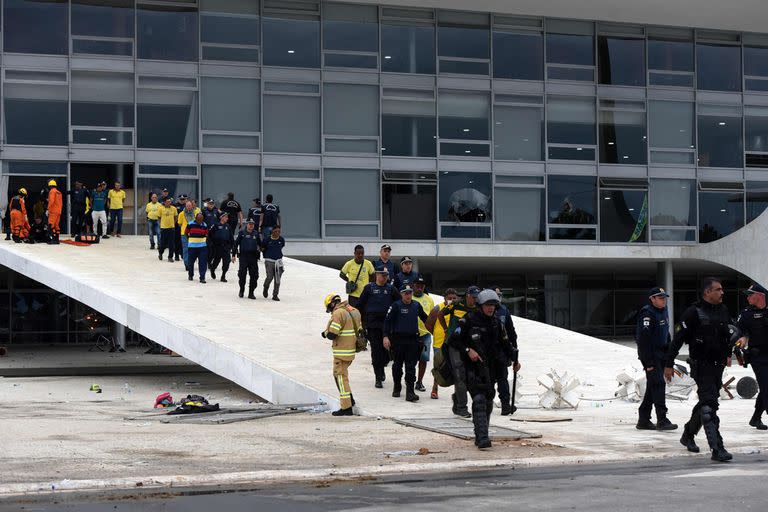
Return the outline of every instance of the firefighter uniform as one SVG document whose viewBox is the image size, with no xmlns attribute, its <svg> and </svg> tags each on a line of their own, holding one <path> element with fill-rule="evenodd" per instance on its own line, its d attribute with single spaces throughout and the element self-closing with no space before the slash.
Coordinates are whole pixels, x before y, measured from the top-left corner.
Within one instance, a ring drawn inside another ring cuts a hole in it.
<svg viewBox="0 0 768 512">
<path fill-rule="evenodd" d="M 59 191 L 55 180 L 50 180 L 48 184 L 50 188 L 48 195 L 48 221 L 51 231 L 53 244 L 58 242 L 60 231 L 60 222 L 63 204 L 61 191 Z"/>
<path fill-rule="evenodd" d="M 333 310 L 331 318 L 324 333 L 327 338 L 329 334 L 334 335 L 332 341 L 333 363 L 333 375 L 339 392 L 340 404 L 340 409 L 344 410 L 352 407 L 352 394 L 349 383 L 348 368 L 354 360 L 356 351 L 356 341 L 355 324 L 360 325 L 361 321 L 359 313 L 355 308 L 351 308 L 346 301 L 338 303 Z M 358 318 L 352 319 L 355 314 Z"/>
<path fill-rule="evenodd" d="M 13 240 L 18 243 L 27 239 L 28 237 L 30 227 L 27 216 L 25 214 L 21 209 L 23 204 L 18 196 L 13 198 L 9 206 L 10 212 L 10 227 Z"/>
</svg>

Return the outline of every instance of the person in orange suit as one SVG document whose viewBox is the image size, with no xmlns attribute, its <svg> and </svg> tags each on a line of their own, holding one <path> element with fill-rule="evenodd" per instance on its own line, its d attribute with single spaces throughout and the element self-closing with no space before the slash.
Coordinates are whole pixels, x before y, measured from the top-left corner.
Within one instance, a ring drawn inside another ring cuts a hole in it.
<svg viewBox="0 0 768 512">
<path fill-rule="evenodd" d="M 18 194 L 13 197 L 9 203 L 4 220 L 4 230 L 7 236 L 6 236 L 5 240 L 10 240 L 13 233 L 11 226 L 11 203 L 14 199 L 18 199 L 20 204 L 20 209 L 24 217 L 27 218 L 27 212 L 25 204 L 25 199 L 27 195 L 27 190 L 23 186 L 18 190 Z"/>
<path fill-rule="evenodd" d="M 19 196 L 15 196 L 11 201 L 9 206 L 10 210 L 11 228 L 12 238 L 15 243 L 20 243 L 26 241 L 29 233 L 30 226 L 26 214 L 22 211 L 23 201 Z"/>
<path fill-rule="evenodd" d="M 60 223 L 63 203 L 61 192 L 58 190 L 56 181 L 52 179 L 48 183 L 49 190 L 48 199 L 48 209 L 47 213 L 48 217 L 48 222 L 51 232 L 51 240 L 49 244 L 59 244 Z"/>
</svg>

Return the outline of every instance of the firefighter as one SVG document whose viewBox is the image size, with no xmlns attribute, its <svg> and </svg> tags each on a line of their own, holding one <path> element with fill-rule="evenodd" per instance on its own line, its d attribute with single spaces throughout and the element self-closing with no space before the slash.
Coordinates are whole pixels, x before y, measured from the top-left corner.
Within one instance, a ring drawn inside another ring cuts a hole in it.
<svg viewBox="0 0 768 512">
<path fill-rule="evenodd" d="M 354 360 L 356 349 L 356 326 L 362 325 L 359 312 L 352 307 L 337 294 L 328 294 L 323 302 L 327 312 L 332 314 L 325 330 L 321 333 L 321 337 L 332 340 L 333 362 L 333 375 L 339 392 L 340 402 L 340 408 L 332 413 L 333 416 L 353 416 L 354 401 L 349 384 L 348 368 Z"/>
<path fill-rule="evenodd" d="M 59 244 L 60 224 L 63 203 L 61 192 L 58 190 L 56 181 L 52 178 L 48 183 L 49 190 L 48 195 L 47 210 L 48 222 L 51 232 L 51 240 L 48 244 Z"/>
<path fill-rule="evenodd" d="M 27 191 L 25 187 L 20 187 L 17 194 L 9 202 L 4 221 L 5 225 L 4 226 L 6 233 L 6 240 L 11 240 L 13 232 L 12 225 L 12 219 L 11 214 L 13 210 L 10 205 L 14 199 L 18 199 L 21 211 L 28 223 L 28 216 L 25 203 L 25 199 L 27 195 Z"/>
<path fill-rule="evenodd" d="M 15 196 L 11 201 L 9 205 L 10 215 L 10 226 L 13 242 L 20 243 L 26 241 L 28 237 L 30 225 L 28 219 L 22 210 L 22 204 L 20 196 Z"/>
</svg>

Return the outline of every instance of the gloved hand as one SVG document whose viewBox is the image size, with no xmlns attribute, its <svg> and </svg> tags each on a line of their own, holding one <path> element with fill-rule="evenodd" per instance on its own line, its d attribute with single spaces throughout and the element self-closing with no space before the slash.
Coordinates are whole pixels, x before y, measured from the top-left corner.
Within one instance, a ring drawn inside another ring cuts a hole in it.
<svg viewBox="0 0 768 512">
<path fill-rule="evenodd" d="M 324 338 L 326 338 L 326 333 L 327 332 L 323 331 L 321 333 L 322 338 L 326 339 Z"/>
</svg>

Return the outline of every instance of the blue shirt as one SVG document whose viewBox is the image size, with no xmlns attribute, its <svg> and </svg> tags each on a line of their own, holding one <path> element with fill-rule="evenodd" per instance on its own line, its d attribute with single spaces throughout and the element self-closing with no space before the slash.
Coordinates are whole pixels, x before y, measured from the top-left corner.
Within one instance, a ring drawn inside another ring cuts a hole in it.
<svg viewBox="0 0 768 512">
<path fill-rule="evenodd" d="M 248 233 L 247 229 L 242 229 L 239 233 L 233 248 L 233 255 L 237 255 L 238 253 L 243 254 L 255 255 L 258 259 L 260 255 L 261 238 L 259 234 L 255 229 L 250 233 Z"/>
<path fill-rule="evenodd" d="M 383 268 L 387 268 L 388 272 L 388 282 L 391 283 L 393 282 L 396 276 L 395 265 L 391 259 L 385 263 L 379 258 L 373 262 L 374 267 L 376 271 L 380 270 Z"/>
<path fill-rule="evenodd" d="M 399 290 L 405 285 L 412 285 L 420 277 L 420 273 L 412 270 L 410 273 L 406 274 L 401 271 L 396 276 L 394 280 L 395 287 Z"/>
<path fill-rule="evenodd" d="M 364 322 L 366 327 L 375 328 L 381 328 L 384 319 L 391 305 L 400 299 L 400 294 L 391 284 L 387 284 L 380 286 L 375 283 L 369 283 L 364 288 L 360 296 L 357 308 L 363 316 Z"/>
<path fill-rule="evenodd" d="M 404 337 L 411 337 L 416 341 L 419 336 L 419 331 L 418 320 L 426 321 L 428 317 L 419 303 L 414 300 L 409 304 L 403 303 L 401 299 L 391 305 L 385 318 L 384 325 L 384 334 L 389 337 L 393 335 Z"/>
<path fill-rule="evenodd" d="M 262 227 L 273 227 L 278 225 L 278 216 L 280 212 L 279 206 L 273 203 L 264 203 L 262 207 L 263 220 Z"/>
<path fill-rule="evenodd" d="M 636 330 L 636 339 L 639 359 L 645 367 L 655 366 L 654 357 L 660 357 L 665 352 L 670 338 L 668 316 L 667 308 L 659 309 L 647 303 L 641 310 L 638 315 Z"/>
<path fill-rule="evenodd" d="M 94 191 L 92 194 L 92 211 L 105 211 L 105 206 L 108 195 L 108 193 L 105 189 L 105 191 Z"/>
<path fill-rule="evenodd" d="M 277 239 L 272 239 L 270 235 L 270 237 L 265 238 L 262 249 L 264 254 L 264 258 L 270 260 L 277 260 L 283 257 L 282 249 L 285 245 L 285 239 L 281 236 Z"/>
</svg>

